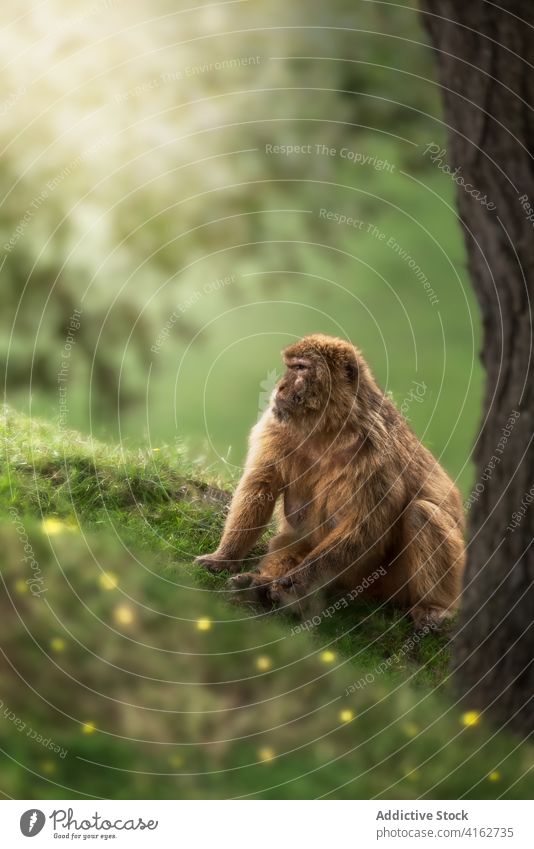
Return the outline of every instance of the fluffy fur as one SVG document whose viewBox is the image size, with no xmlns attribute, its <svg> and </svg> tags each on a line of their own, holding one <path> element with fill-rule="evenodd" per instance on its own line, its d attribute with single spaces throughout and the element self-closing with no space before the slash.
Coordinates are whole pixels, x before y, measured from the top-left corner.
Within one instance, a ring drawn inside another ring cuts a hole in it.
<svg viewBox="0 0 534 849">
<path fill-rule="evenodd" d="M 238 593 L 271 604 L 293 604 L 321 585 L 351 592 L 381 566 L 386 573 L 372 583 L 366 593 L 395 602 L 409 610 L 417 625 L 438 626 L 457 606 L 464 563 L 463 510 L 458 490 L 433 455 L 419 442 L 401 413 L 377 385 L 361 352 L 349 342 L 322 335 L 311 335 L 283 351 L 287 371 L 275 389 L 269 408 L 252 431 L 245 471 L 234 496 L 218 551 L 196 560 L 209 570 L 238 572 L 251 549 L 270 520 L 276 503 L 278 530 L 256 572 L 237 573 L 229 582 Z"/>
</svg>

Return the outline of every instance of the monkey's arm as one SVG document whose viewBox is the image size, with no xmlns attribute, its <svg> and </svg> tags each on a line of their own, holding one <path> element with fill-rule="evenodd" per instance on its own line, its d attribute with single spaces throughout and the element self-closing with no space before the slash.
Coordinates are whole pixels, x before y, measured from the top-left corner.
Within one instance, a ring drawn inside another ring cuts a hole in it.
<svg viewBox="0 0 534 849">
<path fill-rule="evenodd" d="M 276 465 L 265 453 L 252 446 L 247 461 L 244 473 L 234 495 L 219 546 L 214 553 L 196 558 L 195 562 L 213 572 L 228 570 L 232 572 L 239 572 L 240 562 L 249 552 L 267 525 L 272 516 L 282 486 Z"/>
</svg>

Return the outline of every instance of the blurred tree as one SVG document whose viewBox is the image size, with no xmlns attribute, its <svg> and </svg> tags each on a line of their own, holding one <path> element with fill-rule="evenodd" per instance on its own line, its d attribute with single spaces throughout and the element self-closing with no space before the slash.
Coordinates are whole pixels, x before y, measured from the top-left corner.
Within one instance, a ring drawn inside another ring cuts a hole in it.
<svg viewBox="0 0 534 849">
<path fill-rule="evenodd" d="M 122 402 L 145 390 L 136 378 L 137 366 L 183 295 L 208 280 L 276 262 L 276 268 L 301 268 L 301 242 L 321 241 L 324 233 L 316 215 L 268 214 L 272 210 L 310 209 L 310 203 L 327 205 L 334 193 L 331 156 L 266 155 L 265 144 L 361 145 L 365 127 L 383 125 L 369 152 L 391 136 L 390 115 L 398 133 L 397 112 L 410 121 L 416 113 L 402 108 L 408 78 L 411 82 L 410 105 L 425 112 L 435 95 L 424 81 L 430 63 L 414 34 L 414 18 L 400 9 L 384 10 L 369 3 L 335 0 L 324 9 L 318 4 L 289 4 L 283 0 L 195 4 L 165 0 L 143 0 L 127 7 L 119 2 L 52 0 L 42 4 L 21 0 L 15 12 L 5 14 L 0 36 L 4 66 L 0 75 L 1 159 L 0 243 L 4 302 L 0 323 L 2 345 L 10 342 L 7 389 L 25 386 L 31 369 L 33 387 L 53 388 L 72 309 L 83 310 L 69 379 L 79 381 L 91 366 L 93 399 L 116 406 L 120 375 Z M 195 331 L 184 319 L 173 330 L 188 341 Z M 123 352 L 128 345 L 129 367 L 121 369 Z"/>
<path fill-rule="evenodd" d="M 531 508 L 534 459 L 534 363 L 532 355 L 532 302 L 534 295 L 533 221 L 534 189 L 534 80 L 531 61 L 534 56 L 534 10 L 530 0 L 488 3 L 483 0 L 422 0 L 423 19 L 435 47 L 450 138 L 450 161 L 467 185 L 458 187 L 457 201 L 467 247 L 471 274 L 481 309 L 484 332 L 482 359 L 488 376 L 482 425 L 475 448 L 478 480 L 471 516 L 471 538 L 462 612 L 456 642 L 456 677 L 471 705 L 492 709 L 497 719 L 528 733 L 534 729 L 534 673 L 532 648 L 534 619 L 534 514 Z"/>
</svg>

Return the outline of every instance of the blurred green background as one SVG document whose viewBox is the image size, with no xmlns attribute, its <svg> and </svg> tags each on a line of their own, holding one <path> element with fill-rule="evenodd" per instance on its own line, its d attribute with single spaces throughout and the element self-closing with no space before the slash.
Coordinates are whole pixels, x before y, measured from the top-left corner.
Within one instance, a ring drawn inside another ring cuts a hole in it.
<svg viewBox="0 0 534 849">
<path fill-rule="evenodd" d="M 160 0 L 136 2 L 22 2 L 23 15 L 4 9 L 0 40 L 5 63 L 0 75 L 2 309 L 0 319 L 6 410 L 1 422 L 3 453 L 0 481 L 2 573 L 0 745 L 7 759 L 0 790 L 18 798 L 95 796 L 116 797 L 387 797 L 528 796 L 533 750 L 492 732 L 485 718 L 456 704 L 448 691 L 450 632 L 407 648 L 411 626 L 400 612 L 360 602 L 297 638 L 289 618 L 229 606 L 224 583 L 192 567 L 192 556 L 215 548 L 228 502 L 212 485 L 230 488 L 242 469 L 247 437 L 280 373 L 280 349 L 304 333 L 321 331 L 349 338 L 363 350 L 377 376 L 467 495 L 473 478 L 470 456 L 481 405 L 482 377 L 478 360 L 479 320 L 466 270 L 452 182 L 427 153 L 427 145 L 447 146 L 432 58 L 414 7 L 346 0 L 320 4 L 260 0 L 196 5 Z M 347 695 L 351 684 L 369 673 L 373 682 Z"/>
<path fill-rule="evenodd" d="M 7 398 L 15 406 L 49 418 L 60 417 L 58 384 L 70 316 L 76 308 L 82 313 L 70 352 L 63 424 L 133 444 L 159 444 L 185 438 L 212 463 L 234 474 L 242 462 L 247 432 L 280 368 L 280 348 L 305 332 L 320 331 L 348 337 L 363 349 L 383 386 L 402 402 L 415 380 L 426 384 L 424 404 L 412 404 L 408 414 L 415 428 L 467 490 L 471 477 L 468 459 L 479 409 L 481 376 L 476 357 L 478 320 L 464 266 L 464 250 L 454 207 L 453 183 L 424 152 L 428 143 L 445 144 L 431 54 L 413 8 L 339 0 L 322 9 L 320 4 L 288 4 L 278 0 L 183 7 L 160 0 L 125 11 L 121 5 L 48 3 L 4 27 L 1 44 L 11 59 L 0 79 L 4 106 L 0 243 L 4 246 L 2 340 L 7 359 Z M 338 223 L 343 214 L 357 223 Z"/>
</svg>

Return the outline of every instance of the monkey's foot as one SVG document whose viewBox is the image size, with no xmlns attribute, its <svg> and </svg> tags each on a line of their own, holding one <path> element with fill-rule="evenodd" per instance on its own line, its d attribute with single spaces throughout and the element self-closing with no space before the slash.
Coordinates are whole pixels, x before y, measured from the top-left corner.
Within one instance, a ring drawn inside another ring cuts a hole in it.
<svg viewBox="0 0 534 849">
<path fill-rule="evenodd" d="M 233 573 L 239 570 L 240 563 L 234 560 L 224 560 L 213 554 L 209 554 L 197 557 L 196 556 L 194 563 L 215 574 L 226 571 Z"/>
<path fill-rule="evenodd" d="M 451 613 L 447 609 L 434 606 L 430 606 L 416 605 L 410 610 L 410 614 L 418 630 L 426 630 L 439 631 L 447 620 L 451 617 Z"/>
<path fill-rule="evenodd" d="M 297 589 L 297 582 L 292 575 L 288 574 L 276 580 L 277 587 L 285 591 L 295 593 Z"/>
<path fill-rule="evenodd" d="M 235 575 L 228 580 L 227 585 L 232 594 L 235 601 L 241 602 L 261 604 L 265 606 L 272 607 L 276 600 L 271 597 L 273 583 L 273 579 L 269 576 L 264 575 L 254 572 L 244 572 Z"/>
<path fill-rule="evenodd" d="M 271 600 L 280 608 L 287 612 L 298 613 L 302 613 L 301 606 L 301 602 L 307 595 L 305 586 L 293 575 L 286 575 L 274 580 L 270 592 Z"/>
</svg>

